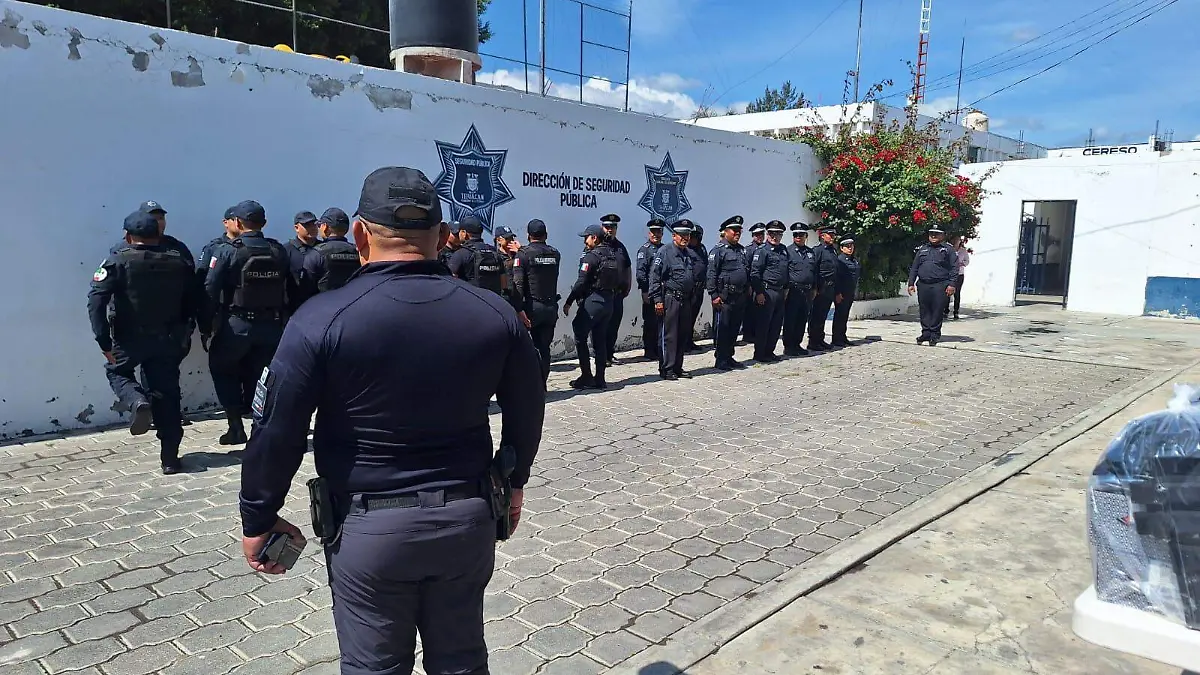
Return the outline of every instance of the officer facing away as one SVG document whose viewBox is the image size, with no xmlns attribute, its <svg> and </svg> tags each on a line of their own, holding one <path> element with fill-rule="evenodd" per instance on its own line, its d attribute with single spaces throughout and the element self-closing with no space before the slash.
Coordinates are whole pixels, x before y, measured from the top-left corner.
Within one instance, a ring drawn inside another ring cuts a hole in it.
<svg viewBox="0 0 1200 675">
<path fill-rule="evenodd" d="M 940 340 L 945 307 L 956 290 L 953 284 L 957 274 L 957 253 L 951 245 L 945 242 L 945 232 L 935 225 L 928 230 L 928 242 L 917 249 L 910 271 L 908 289 L 909 296 L 917 292 L 921 322 L 921 333 L 917 340 L 918 344 L 927 342 L 934 347 Z"/>
<path fill-rule="evenodd" d="M 360 267 L 360 259 L 355 245 L 349 242 L 346 236 L 349 230 L 349 218 L 343 210 L 335 207 L 326 210 L 317 222 L 322 241 L 312 248 L 303 261 L 303 278 L 308 287 L 302 290 L 308 297 L 342 287 Z"/>
<path fill-rule="evenodd" d="M 838 235 L 833 227 L 825 226 L 818 229 L 821 245 L 814 250 L 815 265 L 817 277 L 815 288 L 817 292 L 812 303 L 808 328 L 808 349 L 814 351 L 824 351 L 830 349 L 830 345 L 825 342 L 825 323 L 834 301 L 835 292 L 834 287 L 838 252 L 834 244 Z"/>
<path fill-rule="evenodd" d="M 745 255 L 744 247 L 739 243 L 743 222 L 742 216 L 738 215 L 726 220 L 722 225 L 722 239 L 710 252 L 708 261 L 706 285 L 714 309 L 716 369 L 723 370 L 741 369 L 747 367 L 734 359 L 734 348 L 749 299 L 749 267 Z"/>
<path fill-rule="evenodd" d="M 601 224 L 605 231 L 605 245 L 617 252 L 621 275 L 621 284 L 615 297 L 613 313 L 609 320 L 606 336 L 606 353 L 608 360 L 607 365 L 612 367 L 620 328 L 623 317 L 624 302 L 632 290 L 633 282 L 633 263 L 626 246 L 616 237 L 621 218 L 615 214 L 607 214 L 601 218 Z"/>
<path fill-rule="evenodd" d="M 773 220 L 767 224 L 767 242 L 757 249 L 751 262 L 750 280 L 755 296 L 757 320 L 754 360 L 766 363 L 776 362 L 780 359 L 774 352 L 782 330 L 789 277 L 789 254 L 786 246 L 782 244 L 782 235 L 786 228 L 781 221 Z"/>
<path fill-rule="evenodd" d="M 445 246 L 438 251 L 438 261 L 448 265 L 450 258 L 459 247 L 459 241 L 458 237 L 460 229 L 459 223 L 455 222 L 447 223 L 443 222 L 438 225 L 446 225 L 449 231 L 449 236 Z"/>
<path fill-rule="evenodd" d="M 659 361 L 659 317 L 649 296 L 649 275 L 654 257 L 663 244 L 662 240 L 665 223 L 662 219 L 654 218 L 647 223 L 648 239 L 636 252 L 636 283 L 641 294 L 644 358 L 653 361 Z"/>
<path fill-rule="evenodd" d="M 161 468 L 164 474 L 174 474 L 182 469 L 178 452 L 183 435 L 180 404 L 179 366 L 184 348 L 184 335 L 195 316 L 198 298 L 191 262 L 176 248 L 163 245 L 158 222 L 152 214 L 138 210 L 125 219 L 126 246 L 106 258 L 94 274 L 87 304 L 93 335 L 108 362 L 106 369 L 110 386 L 119 399 L 118 409 L 131 412 L 130 432 L 134 435 L 146 434 L 153 420 L 160 443 Z M 108 311 L 110 302 L 115 306 L 111 326 Z M 142 384 L 135 378 L 140 367 Z"/>
<path fill-rule="evenodd" d="M 683 367 L 687 336 L 685 332 L 691 328 L 690 309 L 691 295 L 696 289 L 696 269 L 695 256 L 688 245 L 694 224 L 686 218 L 672 224 L 673 245 L 661 247 L 654 257 L 649 275 L 649 297 L 655 304 L 655 310 L 661 321 L 659 340 L 659 349 L 661 356 L 659 370 L 661 379 L 670 380 L 693 377 Z"/>
<path fill-rule="evenodd" d="M 513 283 L 523 303 L 522 312 L 528 319 L 527 325 L 534 345 L 539 353 L 544 386 L 548 379 L 551 355 L 550 351 L 558 318 L 558 282 L 561 259 L 559 251 L 546 243 L 547 228 L 544 222 L 534 218 L 527 224 L 528 245 L 518 250 L 513 259 Z"/>
<path fill-rule="evenodd" d="M 467 216 L 461 221 L 459 234 L 460 248 L 449 258 L 448 267 L 453 275 L 475 286 L 499 294 L 504 294 L 507 282 L 503 257 L 495 247 L 482 240 L 483 228 L 482 222 L 474 216 Z"/>
<path fill-rule="evenodd" d="M 301 211 L 294 217 L 294 228 L 296 236 L 288 241 L 286 248 L 289 258 L 289 267 L 296 285 L 302 289 L 306 288 L 312 281 L 303 279 L 305 261 L 309 252 L 311 252 L 318 242 L 319 228 L 319 222 L 315 214 L 309 211 Z M 302 298 L 296 298 L 298 302 Z"/>
<path fill-rule="evenodd" d="M 849 313 L 856 296 L 861 269 L 859 262 L 854 256 L 855 242 L 853 238 L 846 237 L 839 242 L 840 251 L 834 285 L 835 291 L 835 302 L 831 345 L 837 347 L 847 347 L 853 344 L 846 336 Z"/>
<path fill-rule="evenodd" d="M 229 430 L 218 439 L 221 445 L 235 445 L 247 442 L 241 416 L 249 413 L 256 383 L 275 352 L 286 321 L 289 299 L 295 297 L 298 291 L 289 270 L 289 257 L 284 245 L 261 234 L 267 220 L 263 207 L 255 201 L 243 201 L 232 209 L 241 234 L 230 243 L 215 250 L 205 282 L 206 308 L 213 313 L 201 321 L 201 330 L 212 337 L 209 353 L 209 362 L 217 397 L 226 414 Z"/>
<path fill-rule="evenodd" d="M 753 297 L 746 307 L 741 334 L 745 341 L 752 344 L 755 342 L 755 330 L 757 319 L 758 304 Z M 764 223 L 759 222 L 750 227 L 752 241 L 744 247 L 748 269 L 756 251 L 764 244 L 765 239 L 766 227 Z"/>
<path fill-rule="evenodd" d="M 415 169 L 393 167 L 376 170 L 365 180 L 352 233 L 365 265 L 345 286 L 309 300 L 288 325 L 273 362 L 258 383 L 254 409 L 256 427 L 243 458 L 240 499 L 244 554 L 251 568 L 271 575 L 285 572 L 277 563 L 259 563 L 255 558 L 272 531 L 303 539 L 299 529 L 278 516 L 303 457 L 310 416 L 317 411 L 313 448 L 319 478 L 311 490 L 329 495 L 335 515 L 324 548 L 343 673 L 411 673 L 418 630 L 422 641 L 424 670 L 431 675 L 488 675 L 483 625 L 483 594 L 493 572 L 499 516 L 519 521 L 523 493 L 540 441 L 545 406 L 536 353 L 528 333 L 504 299 L 450 276 L 436 258 L 449 232 L 442 226 L 437 193 L 426 177 Z M 487 487 L 493 447 L 489 424 L 489 401 L 494 394 L 502 411 L 501 449 L 516 460 L 509 480 L 513 496 L 508 514 L 493 514 Z M 456 411 L 456 425 L 444 424 L 447 410 Z"/>
<path fill-rule="evenodd" d="M 620 262 L 614 250 L 601 244 L 606 234 L 602 225 L 589 225 L 580 235 L 584 240 L 585 249 L 580 259 L 578 277 L 564 305 L 563 315 L 568 316 L 572 303 L 580 301 L 579 310 L 572 324 L 577 355 L 581 370 L 581 376 L 569 384 L 574 389 L 605 389 L 607 385 L 604 376 L 608 360 L 606 350 L 607 330 L 621 282 Z M 595 353 L 595 376 L 590 366 L 587 340 L 590 335 L 592 342 L 592 349 Z"/>
<path fill-rule="evenodd" d="M 783 334 L 784 354 L 788 356 L 806 355 L 808 351 L 801 346 L 808 325 L 809 313 L 814 293 L 813 286 L 816 279 L 815 257 L 813 251 L 806 244 L 808 229 L 807 223 L 797 222 L 791 225 L 793 244 L 788 246 L 789 262 L 789 281 L 787 298 L 785 302 Z"/>
</svg>

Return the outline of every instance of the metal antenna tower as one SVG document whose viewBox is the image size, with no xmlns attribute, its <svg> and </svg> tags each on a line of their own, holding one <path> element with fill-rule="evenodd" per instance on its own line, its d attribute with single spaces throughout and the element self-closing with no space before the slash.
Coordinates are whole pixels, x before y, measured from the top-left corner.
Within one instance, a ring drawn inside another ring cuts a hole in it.
<svg viewBox="0 0 1200 675">
<path fill-rule="evenodd" d="M 926 75 L 929 44 L 929 38 L 931 18 L 932 0 L 922 0 L 919 30 L 919 43 L 913 94 L 913 104 L 923 103 L 926 85 Z"/>
</svg>

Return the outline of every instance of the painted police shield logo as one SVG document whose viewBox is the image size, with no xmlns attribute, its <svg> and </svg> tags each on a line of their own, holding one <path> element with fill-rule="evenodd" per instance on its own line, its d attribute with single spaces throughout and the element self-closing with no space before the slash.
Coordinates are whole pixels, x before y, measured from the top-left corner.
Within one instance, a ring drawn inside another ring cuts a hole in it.
<svg viewBox="0 0 1200 675">
<path fill-rule="evenodd" d="M 507 150 L 487 150 L 473 124 L 461 144 L 455 144 L 435 141 L 442 166 L 442 172 L 434 183 L 441 199 L 449 206 L 449 220 L 460 221 L 470 214 L 477 217 L 488 232 L 492 232 L 492 223 L 496 207 L 511 202 L 514 198 L 502 177 Z"/>
<path fill-rule="evenodd" d="M 691 210 L 685 191 L 688 171 L 676 171 L 671 157 L 668 152 L 661 165 L 657 168 L 646 164 L 647 188 L 639 203 L 640 207 L 654 217 L 670 222 L 678 219 Z"/>
</svg>

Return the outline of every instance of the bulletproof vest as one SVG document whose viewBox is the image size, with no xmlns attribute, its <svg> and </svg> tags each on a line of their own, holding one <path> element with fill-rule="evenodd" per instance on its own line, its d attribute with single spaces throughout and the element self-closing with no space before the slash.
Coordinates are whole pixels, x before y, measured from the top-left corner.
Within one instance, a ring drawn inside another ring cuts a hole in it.
<svg viewBox="0 0 1200 675">
<path fill-rule="evenodd" d="M 504 256 L 492 246 L 482 243 L 477 243 L 470 247 L 473 255 L 474 277 L 468 281 L 479 288 L 492 291 L 499 294 L 503 291 L 502 277 L 505 273 L 505 267 Z"/>
<path fill-rule="evenodd" d="M 360 258 L 355 246 L 347 241 L 337 240 L 323 241 L 313 249 L 322 258 L 324 272 L 317 282 L 317 288 L 320 293 L 339 288 L 344 285 L 347 281 L 360 267 Z"/>
<path fill-rule="evenodd" d="M 547 245 L 534 244 L 524 249 L 529 255 L 523 256 L 522 264 L 529 264 L 526 274 L 530 297 L 536 300 L 549 303 L 556 301 L 560 264 L 560 256 L 558 251 Z"/>
<path fill-rule="evenodd" d="M 230 243 L 235 248 L 233 267 L 236 285 L 232 293 L 231 307 L 250 311 L 281 310 L 286 306 L 286 280 L 290 272 L 287 254 L 278 243 L 272 242 L 260 247 L 249 247 L 240 238 Z"/>
<path fill-rule="evenodd" d="M 610 291 L 620 288 L 622 280 L 622 266 L 619 251 L 606 245 L 598 246 L 594 249 L 600 257 L 600 262 L 597 269 L 595 285 L 595 289 Z"/>
<path fill-rule="evenodd" d="M 124 248 L 117 255 L 126 275 L 125 293 L 116 299 L 116 318 L 121 324 L 144 329 L 167 328 L 180 323 L 182 319 L 182 302 L 193 281 L 193 269 L 177 250 L 152 250 L 140 248 Z"/>
</svg>

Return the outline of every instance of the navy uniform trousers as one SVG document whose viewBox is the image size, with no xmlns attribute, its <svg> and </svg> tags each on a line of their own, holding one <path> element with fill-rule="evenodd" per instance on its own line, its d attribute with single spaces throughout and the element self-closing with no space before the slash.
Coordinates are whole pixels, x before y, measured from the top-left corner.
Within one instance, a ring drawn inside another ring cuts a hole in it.
<svg viewBox="0 0 1200 675">
<path fill-rule="evenodd" d="M 664 298 L 664 312 L 661 323 L 659 348 L 660 352 L 660 373 L 665 375 L 671 373 L 678 374 L 683 372 L 683 362 L 692 323 L 690 296 L 677 297 L 668 292 Z"/>
<path fill-rule="evenodd" d="M 616 349 L 621 322 L 623 320 L 624 304 L 624 298 L 617 294 L 614 298 L 612 311 L 608 321 L 605 333 L 605 355 L 607 361 L 612 359 Z"/>
<path fill-rule="evenodd" d="M 111 351 L 116 363 L 106 365 L 107 379 L 123 411 L 130 411 L 135 404 L 144 400 L 150 403 L 157 436 L 164 449 L 164 459 L 171 448 L 177 449 L 183 437 L 181 414 L 180 372 L 179 368 L 183 327 L 175 334 L 144 335 L 115 343 Z"/>
<path fill-rule="evenodd" d="M 748 343 L 753 344 L 756 342 L 755 338 L 757 323 L 757 315 L 759 308 L 752 295 L 751 300 L 747 306 L 744 315 L 742 330 L 743 339 Z"/>
<path fill-rule="evenodd" d="M 606 352 L 608 324 L 612 315 L 613 299 L 594 292 L 579 303 L 576 315 L 572 323 L 577 355 L 583 375 L 588 376 L 592 371 L 589 363 L 588 338 L 591 337 L 595 361 L 595 378 L 603 379 L 608 357 Z"/>
<path fill-rule="evenodd" d="M 685 345 L 687 351 L 694 351 L 698 348 L 695 342 L 695 327 L 702 309 L 705 296 L 706 298 L 705 288 L 703 284 L 698 284 L 690 297 L 690 303 L 688 308 L 690 321 L 687 327 Z"/>
<path fill-rule="evenodd" d="M 281 320 L 267 320 L 251 322 L 236 316 L 231 316 L 225 320 L 212 340 L 209 353 L 209 362 L 216 395 L 221 406 L 230 414 L 244 414 L 249 413 L 257 381 L 263 370 L 269 366 L 282 334 L 283 324 Z"/>
<path fill-rule="evenodd" d="M 767 288 L 765 292 L 766 302 L 756 308 L 756 316 L 757 320 L 754 356 L 756 360 L 773 356 L 780 337 L 783 324 L 786 298 L 787 293 L 786 289 L 775 289 Z"/>
<path fill-rule="evenodd" d="M 822 345 L 827 344 L 825 340 L 825 324 L 830 310 L 834 303 L 835 293 L 833 286 L 833 279 L 827 279 L 822 282 L 822 288 L 811 304 L 808 328 L 808 344 L 810 349 L 815 345 Z"/>
<path fill-rule="evenodd" d="M 444 491 L 421 492 L 422 506 L 364 511 L 360 498 L 355 498 L 338 541 L 326 550 L 327 571 L 333 596 L 333 617 L 340 647 L 342 675 L 411 675 L 415 662 L 416 637 L 419 631 L 423 649 L 423 666 L 427 675 L 490 675 L 483 630 L 484 591 L 492 576 L 495 559 L 495 525 L 488 502 L 480 497 L 444 502 Z"/>
<path fill-rule="evenodd" d="M 531 310 L 528 316 L 531 325 L 529 329 L 532 340 L 539 354 L 544 384 L 548 380 L 551 362 L 551 346 L 553 341 L 558 318 L 558 303 L 548 303 L 535 300 L 531 300 Z"/>
<path fill-rule="evenodd" d="M 647 294 L 642 292 L 642 330 L 644 357 L 648 359 L 659 360 L 661 356 L 659 347 L 660 341 L 660 318 L 655 311 L 654 303 L 650 301 Z"/>
<path fill-rule="evenodd" d="M 739 331 L 744 320 L 748 300 L 743 296 L 732 302 L 723 302 L 719 308 L 714 307 L 715 323 L 715 359 L 717 366 L 734 360 L 734 351 Z"/>
<path fill-rule="evenodd" d="M 917 288 L 921 327 L 921 338 L 937 341 L 941 339 L 941 331 L 944 318 L 944 313 L 949 299 L 945 292 L 950 283 L 949 281 L 933 282 L 926 282 L 918 281 Z"/>
<path fill-rule="evenodd" d="M 844 296 L 842 303 L 834 305 L 834 312 L 831 336 L 832 340 L 831 344 L 835 346 L 845 346 L 848 341 L 847 334 L 848 321 L 851 308 L 854 302 L 854 298 Z"/>
<path fill-rule="evenodd" d="M 800 349 L 807 329 L 812 299 L 811 289 L 804 287 L 794 287 L 789 289 L 785 304 L 782 340 L 785 351 L 796 351 Z"/>
</svg>

